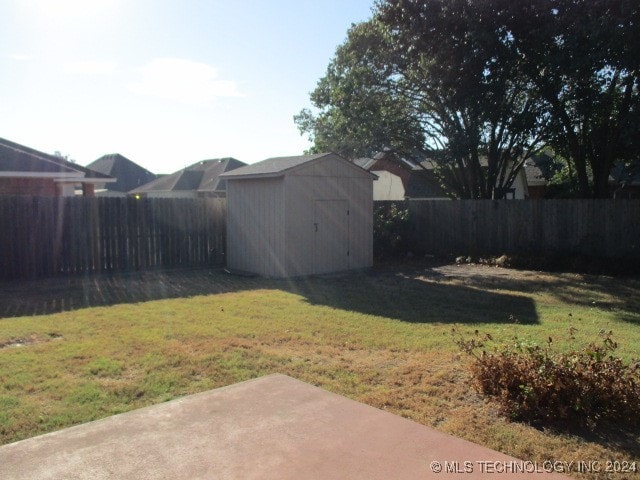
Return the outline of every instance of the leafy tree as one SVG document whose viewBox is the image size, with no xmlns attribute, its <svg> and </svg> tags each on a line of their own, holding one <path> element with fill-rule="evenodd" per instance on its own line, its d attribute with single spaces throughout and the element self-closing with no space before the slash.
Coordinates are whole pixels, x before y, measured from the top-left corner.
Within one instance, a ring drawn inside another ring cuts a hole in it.
<svg viewBox="0 0 640 480">
<path fill-rule="evenodd" d="M 539 0 L 528 2 L 501 1 L 493 1 L 497 17 L 501 19 L 505 31 L 509 32 L 510 43 L 521 59 L 518 69 L 530 80 L 533 87 L 530 94 L 545 102 L 549 130 L 547 138 L 551 146 L 568 160 L 576 175 L 580 196 L 608 197 L 608 176 L 615 161 L 630 161 L 640 155 L 640 56 L 638 52 L 640 33 L 640 4 L 635 0 Z"/>
<path fill-rule="evenodd" d="M 412 103 L 394 89 L 392 74 L 388 66 L 388 54 L 393 50 L 380 22 L 374 20 L 351 26 L 346 43 L 337 49 L 335 56 L 328 66 L 326 75 L 320 79 L 316 88 L 311 94 L 311 103 L 321 111 L 317 116 L 308 109 L 304 109 L 293 118 L 301 132 L 308 134 L 313 144 L 311 153 L 332 151 L 349 158 L 369 156 L 390 147 L 398 151 L 407 152 L 421 149 L 424 143 L 422 128 L 412 109 Z"/>
<path fill-rule="evenodd" d="M 56 150 L 53 154 L 54 156 L 64 160 L 68 161 L 72 163 L 76 163 L 76 161 L 69 156 L 71 155 L 65 154 L 64 154 L 60 151 Z"/>
<path fill-rule="evenodd" d="M 460 0 L 433 0 L 426 2 L 405 2 L 389 0 L 380 4 L 374 19 L 352 28 L 311 97 L 312 102 L 319 112 L 315 117 L 307 109 L 295 118 L 301 131 L 309 133 L 317 149 L 341 150 L 348 155 L 353 153 L 368 154 L 387 145 L 401 154 L 429 156 L 437 163 L 437 171 L 450 191 L 461 198 L 500 198 L 506 193 L 526 159 L 542 145 L 538 131 L 539 105 L 527 96 L 528 83 L 513 73 L 517 56 L 504 46 L 504 33 L 498 30 L 490 8 L 483 3 Z"/>
<path fill-rule="evenodd" d="M 370 155 L 386 146 L 406 155 L 427 155 L 434 158 L 445 184 L 460 198 L 497 198 L 510 186 L 526 158 L 546 144 L 569 161 L 568 169 L 575 174 L 580 196 L 608 196 L 608 174 L 615 161 L 630 161 L 640 156 L 640 99 L 638 40 L 640 36 L 640 4 L 635 0 L 533 0 L 525 3 L 508 0 L 379 0 L 372 20 L 352 27 L 345 43 L 339 47 L 326 73 L 310 97 L 318 113 L 304 110 L 295 118 L 301 132 L 309 134 L 316 150 L 334 150 L 349 156 Z"/>
<path fill-rule="evenodd" d="M 548 180 L 545 192 L 545 198 L 581 198 L 580 189 L 576 175 L 571 163 L 563 158 L 556 158 L 557 169 Z"/>
</svg>

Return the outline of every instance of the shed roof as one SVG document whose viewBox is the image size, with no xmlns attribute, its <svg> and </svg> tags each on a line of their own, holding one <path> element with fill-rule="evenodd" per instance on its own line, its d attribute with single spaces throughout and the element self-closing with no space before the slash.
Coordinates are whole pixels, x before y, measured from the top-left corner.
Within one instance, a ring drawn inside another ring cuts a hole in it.
<svg viewBox="0 0 640 480">
<path fill-rule="evenodd" d="M 228 179 L 245 178 L 275 177 L 282 176 L 286 173 L 319 160 L 323 158 L 332 156 L 337 158 L 350 168 L 354 168 L 373 177 L 374 175 L 355 164 L 334 153 L 322 153 L 318 154 L 285 157 L 280 157 L 270 158 L 226 173 L 221 176 Z"/>
<path fill-rule="evenodd" d="M 111 182 L 116 181 L 113 177 L 76 164 L 58 156 L 52 155 L 0 138 L 0 176 L 18 176 L 45 177 L 76 178 L 84 182 L 99 180 L 103 182 Z"/>
<path fill-rule="evenodd" d="M 168 175 L 163 176 L 131 191 L 133 193 L 180 191 L 188 191 L 209 192 L 226 190 L 226 182 L 220 178 L 221 174 L 227 171 L 237 169 L 247 164 L 233 158 L 227 157 L 227 158 L 204 160 L 196 163 L 186 168 Z"/>
</svg>

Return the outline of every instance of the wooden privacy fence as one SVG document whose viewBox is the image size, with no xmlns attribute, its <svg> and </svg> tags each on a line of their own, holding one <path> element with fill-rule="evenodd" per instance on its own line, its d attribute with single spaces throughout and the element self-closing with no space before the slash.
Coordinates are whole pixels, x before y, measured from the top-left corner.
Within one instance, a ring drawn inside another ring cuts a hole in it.
<svg viewBox="0 0 640 480">
<path fill-rule="evenodd" d="M 56 197 L 0 197 L 0 279 L 23 279 L 68 274 L 137 270 L 151 268 L 217 264 L 224 262 L 226 205 L 224 199 L 163 199 Z"/>
<path fill-rule="evenodd" d="M 437 254 L 458 254 L 485 255 L 506 253 L 561 254 L 585 255 L 601 257 L 640 258 L 640 200 L 596 200 L 580 199 L 576 200 L 455 200 L 410 200 L 401 204 L 409 210 L 408 242 L 416 251 Z"/>
</svg>

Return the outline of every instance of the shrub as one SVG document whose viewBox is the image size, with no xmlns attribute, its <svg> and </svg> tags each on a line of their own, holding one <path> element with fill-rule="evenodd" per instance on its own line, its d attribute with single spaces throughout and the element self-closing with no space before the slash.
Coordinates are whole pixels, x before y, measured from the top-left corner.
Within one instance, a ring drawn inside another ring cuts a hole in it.
<svg viewBox="0 0 640 480">
<path fill-rule="evenodd" d="M 402 204 L 398 204 L 393 202 L 386 202 L 381 204 L 376 205 L 374 209 L 374 223 L 373 227 L 374 239 L 374 254 L 378 257 L 383 257 L 396 256 L 408 253 L 409 250 L 407 241 L 408 237 L 409 217 L 409 213 L 406 208 L 402 208 Z"/>
<path fill-rule="evenodd" d="M 482 393 L 497 400 L 503 413 L 515 420 L 523 420 L 538 426 L 547 426 L 569 430 L 584 428 L 593 429 L 604 424 L 636 427 L 640 425 L 640 366 L 637 362 L 628 364 L 611 354 L 618 347 L 612 338 L 612 332 L 600 332 L 600 342 L 594 342 L 568 353 L 561 353 L 554 350 L 552 337 L 543 346 L 515 337 L 513 343 L 499 346 L 488 334 L 483 339 L 476 330 L 476 338 L 466 340 L 454 330 L 457 346 L 474 358 L 470 368 L 477 388 Z M 575 329 L 570 328 L 570 335 L 573 340 Z"/>
</svg>

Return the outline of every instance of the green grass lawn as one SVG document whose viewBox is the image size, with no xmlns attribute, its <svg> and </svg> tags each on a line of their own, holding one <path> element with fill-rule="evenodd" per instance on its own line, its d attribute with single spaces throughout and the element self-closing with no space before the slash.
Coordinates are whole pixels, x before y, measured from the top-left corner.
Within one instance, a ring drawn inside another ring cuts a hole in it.
<svg viewBox="0 0 640 480">
<path fill-rule="evenodd" d="M 458 351 L 451 333 L 452 326 L 469 335 L 477 329 L 505 342 L 517 336 L 544 343 L 550 335 L 561 348 L 570 348 L 568 327 L 576 327 L 579 343 L 596 339 L 600 329 L 612 329 L 620 347 L 617 353 L 627 360 L 640 356 L 640 280 L 560 274 L 537 274 L 471 266 L 441 268 L 402 266 L 360 274 L 290 281 L 232 277 L 221 272 L 165 273 L 138 279 L 125 276 L 126 290 L 148 292 L 139 298 L 178 297 L 137 302 L 135 297 L 114 295 L 118 279 L 85 282 L 79 291 L 83 299 L 101 299 L 98 306 L 41 315 L 0 318 L 0 443 L 7 443 L 177 397 L 276 372 L 285 374 L 526 460 L 640 460 L 640 435 L 636 433 L 597 432 L 588 438 L 542 431 L 500 418 L 494 405 L 472 390 L 467 367 L 469 359 Z M 25 286 L 29 300 L 44 305 L 59 305 L 65 290 Z"/>
</svg>

